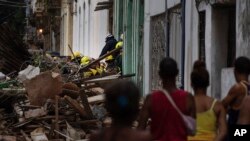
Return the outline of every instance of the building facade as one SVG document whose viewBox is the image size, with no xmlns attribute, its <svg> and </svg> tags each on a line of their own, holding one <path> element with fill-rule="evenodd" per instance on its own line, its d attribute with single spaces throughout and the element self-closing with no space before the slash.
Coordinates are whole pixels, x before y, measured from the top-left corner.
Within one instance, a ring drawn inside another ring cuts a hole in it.
<svg viewBox="0 0 250 141">
<path fill-rule="evenodd" d="M 144 42 L 143 44 L 144 38 L 144 7 L 145 3 L 144 0 L 114 0 L 114 24 L 113 22 L 114 33 L 117 39 L 119 38 L 122 33 L 124 35 L 123 58 L 123 74 L 131 74 L 135 73 L 136 75 L 133 79 L 138 85 L 142 91 L 144 86 L 144 83 L 143 85 L 144 79 L 143 81 L 144 75 L 143 77 L 144 71 L 144 52 Z"/>
<path fill-rule="evenodd" d="M 101 52 L 101 51 L 105 44 L 105 38 L 108 34 L 113 32 L 109 30 L 108 15 L 108 10 L 106 9 L 99 11 L 95 11 L 95 9 L 97 5 L 97 3 L 104 1 L 102 0 L 74 0 L 73 3 L 73 11 L 72 15 L 73 17 L 73 21 L 71 25 L 73 25 L 72 33 L 73 35 L 73 40 L 72 45 L 73 51 L 79 51 L 84 55 L 89 56 L 94 58 L 98 58 Z"/>
<path fill-rule="evenodd" d="M 26 38 L 31 45 L 31 46 L 35 46 L 36 49 L 42 49 L 46 51 L 60 52 L 60 24 L 61 20 L 60 16 L 61 10 L 61 0 L 31 0 L 27 2 L 30 3 L 31 7 L 26 9 L 26 13 L 30 13 L 28 17 L 27 23 L 27 27 L 26 32 L 27 32 L 27 36 Z"/>
<path fill-rule="evenodd" d="M 211 84 L 208 91 L 209 95 L 220 99 L 224 97 L 234 82 L 232 69 L 235 58 L 242 55 L 249 56 L 249 39 L 247 26 L 248 18 L 250 14 L 247 0 L 185 0 L 143 0 L 139 1 L 133 0 L 123 0 L 125 1 L 114 0 L 114 32 L 117 37 L 121 33 L 125 33 L 125 41 L 124 50 L 125 54 L 123 60 L 125 73 L 136 73 L 136 80 L 142 88 L 145 95 L 154 89 L 158 89 L 161 84 L 158 74 L 158 66 L 161 59 L 165 56 L 169 56 L 173 58 L 177 61 L 180 72 L 177 82 L 178 86 L 192 92 L 190 78 L 193 62 L 199 59 L 205 61 L 210 74 L 210 80 Z M 142 36 L 138 36 L 133 33 L 140 33 L 142 30 Z M 141 71 L 136 70 L 136 67 L 143 68 Z M 138 31 L 138 24 L 143 28 Z M 142 47 L 138 43 L 142 40 Z M 142 17 L 137 15 L 145 15 Z M 142 9 L 139 5 L 142 4 Z M 143 59 L 141 60 L 141 55 Z"/>
</svg>

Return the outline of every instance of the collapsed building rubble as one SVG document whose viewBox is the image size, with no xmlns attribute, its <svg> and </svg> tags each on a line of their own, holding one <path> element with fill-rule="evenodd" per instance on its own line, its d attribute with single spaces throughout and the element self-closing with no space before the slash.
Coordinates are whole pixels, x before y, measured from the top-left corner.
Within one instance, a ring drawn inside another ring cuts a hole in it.
<svg viewBox="0 0 250 141">
<path fill-rule="evenodd" d="M 4 77 L 5 72 L 1 75 L 0 84 L 0 139 L 8 141 L 41 141 L 56 140 L 79 141 L 88 139 L 91 133 L 96 130 L 110 125 L 111 121 L 104 107 L 104 88 L 112 81 L 131 77 L 135 74 L 125 75 L 121 75 L 119 72 L 115 73 L 101 73 L 103 74 L 88 77 L 84 77 L 83 73 L 90 67 L 98 63 L 107 56 L 115 52 L 120 51 L 120 49 L 116 49 L 84 66 L 72 61 L 66 57 L 55 57 L 43 52 L 33 54 L 27 62 L 24 68 L 14 75 L 10 77 Z"/>
</svg>

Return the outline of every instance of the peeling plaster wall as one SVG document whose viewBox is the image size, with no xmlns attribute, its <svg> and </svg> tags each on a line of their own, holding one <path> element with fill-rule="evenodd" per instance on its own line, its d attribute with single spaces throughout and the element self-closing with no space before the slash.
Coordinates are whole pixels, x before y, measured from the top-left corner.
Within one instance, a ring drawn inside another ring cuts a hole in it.
<svg viewBox="0 0 250 141">
<path fill-rule="evenodd" d="M 144 19 L 144 79 L 144 94 L 146 94 L 150 93 L 151 90 L 150 85 L 151 87 L 151 82 L 150 77 L 151 79 L 150 65 L 151 59 L 150 61 L 150 56 L 151 38 L 151 27 L 150 29 L 151 21 L 151 17 L 162 13 L 165 12 L 165 0 L 145 0 Z"/>
<path fill-rule="evenodd" d="M 249 29 L 250 21 L 250 1 L 248 0 L 236 0 L 236 35 L 237 40 L 236 49 L 236 57 L 241 56 L 250 56 L 250 27 Z"/>
</svg>

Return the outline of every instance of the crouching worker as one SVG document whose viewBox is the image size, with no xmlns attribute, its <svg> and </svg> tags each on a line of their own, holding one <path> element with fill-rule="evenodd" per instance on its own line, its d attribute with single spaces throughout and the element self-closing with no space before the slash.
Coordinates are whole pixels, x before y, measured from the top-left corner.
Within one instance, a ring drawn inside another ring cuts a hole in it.
<svg viewBox="0 0 250 141">
<path fill-rule="evenodd" d="M 135 120 L 139 111 L 139 101 L 140 97 L 139 90 L 133 82 L 122 80 L 124 81 L 119 81 L 115 83 L 105 90 L 106 98 L 105 104 L 106 108 L 110 115 L 112 119 L 112 126 L 103 130 L 98 133 L 91 135 L 90 140 L 91 141 L 150 141 L 151 139 L 150 135 L 148 132 L 144 131 L 139 131 L 131 128 L 132 124 Z"/>
<path fill-rule="evenodd" d="M 98 63 L 92 65 L 84 71 L 83 75 L 85 78 L 98 75 L 102 75 L 104 71 L 104 70 L 103 66 Z M 92 62 L 93 60 L 94 62 L 94 59 L 86 56 L 85 56 L 83 57 L 82 57 L 81 61 L 81 65 L 84 66 L 85 66 Z"/>
<path fill-rule="evenodd" d="M 71 56 L 71 62 L 75 62 L 79 64 L 80 64 L 82 56 L 82 54 L 81 53 L 77 51 L 78 52 L 74 52 Z"/>
</svg>

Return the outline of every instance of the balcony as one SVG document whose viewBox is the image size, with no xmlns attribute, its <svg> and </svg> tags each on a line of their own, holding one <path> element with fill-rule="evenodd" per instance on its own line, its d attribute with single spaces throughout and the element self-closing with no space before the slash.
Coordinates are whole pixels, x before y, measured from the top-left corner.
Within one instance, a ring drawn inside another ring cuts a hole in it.
<svg viewBox="0 0 250 141">
<path fill-rule="evenodd" d="M 42 16 L 45 9 L 45 4 L 44 0 L 33 0 L 32 3 L 32 9 L 34 14 L 39 17 L 40 16 Z"/>
</svg>

